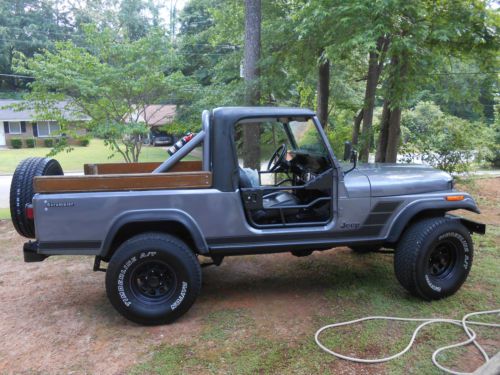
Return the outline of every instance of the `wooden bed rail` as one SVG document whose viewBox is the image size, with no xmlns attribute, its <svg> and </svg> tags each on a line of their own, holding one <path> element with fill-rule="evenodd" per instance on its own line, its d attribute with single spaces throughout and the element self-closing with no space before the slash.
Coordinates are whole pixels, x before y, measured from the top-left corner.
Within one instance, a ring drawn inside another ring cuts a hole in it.
<svg viewBox="0 0 500 375">
<path fill-rule="evenodd" d="M 71 176 L 40 176 L 34 178 L 34 190 L 38 193 L 92 192 L 115 191 L 150 190 L 176 189 L 191 188 L 208 188 L 212 186 L 212 172 L 196 171 L 194 172 L 173 172 L 156 174 L 148 173 L 111 174 L 97 175 Z"/>
<path fill-rule="evenodd" d="M 161 164 L 160 162 L 146 162 L 142 163 L 110 163 L 88 164 L 84 164 L 84 175 L 97 175 L 120 174 L 145 173 L 151 172 Z M 168 172 L 183 172 L 202 171 L 202 161 L 180 161 L 172 167 L 172 169 Z"/>
</svg>

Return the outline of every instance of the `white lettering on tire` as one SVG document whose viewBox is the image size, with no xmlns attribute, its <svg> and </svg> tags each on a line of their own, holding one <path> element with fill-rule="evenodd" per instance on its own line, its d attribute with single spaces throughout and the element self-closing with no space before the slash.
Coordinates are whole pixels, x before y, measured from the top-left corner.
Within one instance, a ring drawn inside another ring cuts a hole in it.
<svg viewBox="0 0 500 375">
<path fill-rule="evenodd" d="M 171 308 L 173 312 L 181 303 L 184 299 L 187 291 L 188 283 L 184 281 L 182 283 L 182 287 L 181 292 L 179 296 L 173 304 L 171 304 Z"/>
<path fill-rule="evenodd" d="M 124 281 L 127 270 L 129 269 L 131 265 L 137 261 L 137 258 L 138 257 L 134 256 L 131 258 L 125 263 L 120 271 L 118 278 L 118 293 L 123 303 L 128 307 L 131 305 L 131 302 L 127 296 L 126 297 L 124 286 Z"/>
<path fill-rule="evenodd" d="M 429 287 L 433 290 L 437 292 L 441 292 L 442 288 L 433 284 L 430 280 L 429 276 L 427 275 L 425 275 L 425 279 Z"/>
</svg>

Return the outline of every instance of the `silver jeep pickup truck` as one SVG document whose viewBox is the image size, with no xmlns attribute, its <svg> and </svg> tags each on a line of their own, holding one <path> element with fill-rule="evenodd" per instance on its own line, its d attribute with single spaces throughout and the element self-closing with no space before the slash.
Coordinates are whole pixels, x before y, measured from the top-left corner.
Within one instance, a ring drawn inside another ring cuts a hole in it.
<svg viewBox="0 0 500 375">
<path fill-rule="evenodd" d="M 422 165 L 373 164 L 357 165 L 355 152 L 347 145 L 342 164 L 336 157 L 313 111 L 299 108 L 227 107 L 202 112 L 202 129 L 176 152 L 162 163 L 85 164 L 83 176 L 64 176 L 58 161 L 46 158 L 29 158 L 20 163 L 14 174 L 11 189 L 11 213 L 14 225 L 22 236 L 36 239 L 23 245 L 25 262 L 41 261 L 52 255 L 89 255 L 95 257 L 94 270 L 105 270 L 107 296 L 116 310 L 130 320 L 143 324 L 160 324 L 174 321 L 189 309 L 200 292 L 202 274 L 199 258 L 211 259 L 210 264 L 219 265 L 225 256 L 279 252 L 289 252 L 296 256 L 305 256 L 317 251 L 347 246 L 358 252 L 376 251 L 382 247 L 394 249 L 394 268 L 398 281 L 412 294 L 428 300 L 443 298 L 456 292 L 467 278 L 473 259 L 472 232 L 485 233 L 485 225 L 449 214 L 452 210 L 463 209 L 479 213 L 477 205 L 469 194 L 455 190 L 452 177 L 447 173 Z M 252 137 L 252 149 L 243 140 Z"/>
</svg>

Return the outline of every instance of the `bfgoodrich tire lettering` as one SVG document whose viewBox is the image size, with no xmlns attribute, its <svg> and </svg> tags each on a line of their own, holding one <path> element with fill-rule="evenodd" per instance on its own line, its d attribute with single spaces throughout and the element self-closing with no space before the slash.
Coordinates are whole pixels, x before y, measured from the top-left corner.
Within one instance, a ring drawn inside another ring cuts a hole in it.
<svg viewBox="0 0 500 375">
<path fill-rule="evenodd" d="M 106 289 L 108 297 L 115 309 L 128 319 L 137 323 L 150 325 L 168 323 L 173 321 L 186 312 L 194 302 L 201 288 L 201 271 L 199 263 L 196 257 L 184 243 L 175 237 L 160 233 L 146 233 L 134 237 L 125 242 L 117 249 L 110 262 L 106 274 Z"/>
<path fill-rule="evenodd" d="M 473 244 L 468 230 L 458 221 L 443 217 L 423 220 L 414 224 L 405 231 L 397 247 L 394 262 L 396 277 L 404 287 L 414 295 L 427 299 L 439 299 L 454 294 L 466 280 L 472 264 L 473 256 Z"/>
</svg>

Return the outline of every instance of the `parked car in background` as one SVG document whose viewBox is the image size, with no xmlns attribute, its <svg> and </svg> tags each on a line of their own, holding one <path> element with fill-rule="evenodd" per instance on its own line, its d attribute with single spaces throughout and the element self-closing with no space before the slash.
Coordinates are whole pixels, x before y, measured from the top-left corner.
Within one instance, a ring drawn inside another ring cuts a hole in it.
<svg viewBox="0 0 500 375">
<path fill-rule="evenodd" d="M 175 136 L 164 131 L 159 129 L 158 127 L 152 127 L 150 130 L 150 134 L 149 136 L 150 140 L 150 144 L 153 146 L 164 145 L 171 145 L 175 142 L 176 138 Z"/>
</svg>

